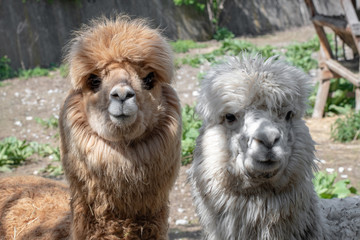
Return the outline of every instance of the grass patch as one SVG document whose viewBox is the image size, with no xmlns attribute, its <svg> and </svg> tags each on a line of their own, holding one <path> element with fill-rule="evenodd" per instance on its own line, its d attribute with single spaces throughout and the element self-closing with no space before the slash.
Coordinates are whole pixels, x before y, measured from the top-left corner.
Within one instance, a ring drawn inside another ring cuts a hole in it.
<svg viewBox="0 0 360 240">
<path fill-rule="evenodd" d="M 48 76 L 49 76 L 50 70 L 45 68 L 37 67 L 36 67 L 32 69 L 24 70 L 20 69 L 18 72 L 18 76 L 21 78 L 26 79 L 33 77 Z"/>
<path fill-rule="evenodd" d="M 170 44 L 172 47 L 174 51 L 174 52 L 179 53 L 185 53 L 189 51 L 191 49 L 200 48 L 204 48 L 208 46 L 205 44 L 201 44 L 196 42 L 192 40 L 178 40 L 174 42 L 170 42 Z"/>
</svg>

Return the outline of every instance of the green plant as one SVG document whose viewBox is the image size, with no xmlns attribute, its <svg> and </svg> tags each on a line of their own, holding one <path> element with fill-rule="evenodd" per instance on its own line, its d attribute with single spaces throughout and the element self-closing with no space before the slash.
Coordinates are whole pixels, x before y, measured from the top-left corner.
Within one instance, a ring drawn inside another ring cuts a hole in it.
<svg viewBox="0 0 360 240">
<path fill-rule="evenodd" d="M 215 40 L 220 41 L 226 39 L 231 39 L 235 37 L 235 36 L 231 31 L 224 27 L 219 27 L 216 31 L 213 37 Z"/>
<path fill-rule="evenodd" d="M 11 166 L 15 166 L 20 164 L 24 161 L 29 157 L 34 154 L 34 150 L 26 140 L 21 141 L 17 139 L 14 137 L 10 137 L 3 139 L 0 143 L 0 171 L 9 171 Z"/>
<path fill-rule="evenodd" d="M 255 52 L 256 50 L 256 46 L 253 44 L 249 42 L 243 40 L 235 39 L 225 39 L 226 40 L 222 41 L 222 44 L 219 50 L 219 54 L 225 54 L 234 55 L 234 56 L 238 55 L 242 52 L 250 52 L 248 53 Z"/>
<path fill-rule="evenodd" d="M 199 128 L 201 127 L 202 123 L 200 120 L 196 119 L 194 107 L 192 107 L 188 105 L 186 105 L 186 106 L 182 108 L 182 122 L 183 126 L 182 139 L 181 144 L 182 142 L 182 164 L 184 165 L 188 164 L 192 162 L 193 154 L 194 148 L 195 150 L 196 139 L 199 135 Z"/>
<path fill-rule="evenodd" d="M 343 78 L 339 78 L 335 79 L 331 79 L 330 82 L 330 93 L 325 106 L 325 112 L 332 112 L 336 114 L 347 114 L 351 109 L 355 107 L 355 98 L 353 97 L 348 97 L 349 93 L 353 92 L 354 88 L 354 87 L 350 82 Z"/>
<path fill-rule="evenodd" d="M 59 164 L 60 160 L 60 152 L 59 148 L 54 148 L 51 155 L 53 162 L 57 162 L 48 164 L 46 168 L 42 169 L 42 172 L 52 177 L 56 177 L 63 174 L 64 172 L 61 164 Z"/>
<path fill-rule="evenodd" d="M 192 40 L 178 40 L 174 42 L 170 42 L 170 44 L 172 47 L 174 51 L 174 52 L 179 53 L 184 53 L 189 51 L 189 49 L 200 48 L 204 48 L 208 46 L 205 44 L 201 44 L 197 43 Z"/>
<path fill-rule="evenodd" d="M 62 166 L 63 165 L 53 164 L 48 164 L 45 168 L 40 171 L 46 174 L 46 175 L 52 177 L 56 177 L 64 174 L 64 172 Z"/>
<path fill-rule="evenodd" d="M 10 64 L 11 60 L 5 55 L 0 58 L 0 80 L 7 79 L 13 77 L 14 73 L 14 72 L 10 66 Z"/>
<path fill-rule="evenodd" d="M 48 76 L 50 72 L 50 70 L 48 69 L 38 67 L 34 67 L 36 68 L 26 70 L 20 69 L 18 72 L 18 76 L 22 78 L 27 79 L 31 77 Z"/>
<path fill-rule="evenodd" d="M 54 159 L 60 159 L 59 148 L 54 148 L 47 144 L 42 144 L 35 142 L 29 142 L 25 140 L 19 140 L 15 137 L 9 137 L 0 141 L 0 171 L 10 171 L 14 167 L 20 164 L 32 156 L 32 155 L 37 154 L 42 157 L 50 156 Z"/>
<path fill-rule="evenodd" d="M 316 60 L 312 58 L 312 53 L 319 51 L 320 47 L 320 43 L 319 42 L 318 37 L 315 37 L 309 41 L 302 43 L 300 43 L 292 44 L 286 47 L 286 49 L 285 56 L 287 61 L 291 63 L 295 66 L 302 68 L 305 72 L 307 72 L 311 69 L 317 68 L 318 64 Z"/>
<path fill-rule="evenodd" d="M 275 48 L 269 45 L 264 46 L 262 47 L 258 47 L 255 45 L 247 41 L 236 39 L 226 39 L 222 42 L 222 47 L 221 45 L 220 49 L 214 51 L 216 54 L 221 55 L 226 54 L 236 56 L 243 52 L 252 53 L 260 53 L 263 57 L 268 58 L 275 55 L 277 53 Z"/>
<path fill-rule="evenodd" d="M 176 6 L 186 5 L 190 5 L 195 6 L 198 10 L 203 11 L 204 11 L 205 7 L 205 4 L 197 0 L 173 0 Z"/>
<path fill-rule="evenodd" d="M 219 28 L 219 21 L 220 13 L 222 12 L 224 4 L 226 0 L 173 0 L 175 4 L 175 5 L 179 6 L 184 5 L 188 5 L 193 6 L 200 11 L 204 12 L 206 7 L 208 18 L 211 24 L 213 35 Z"/>
<path fill-rule="evenodd" d="M 42 119 L 37 117 L 36 116 L 35 121 L 38 123 L 46 128 L 46 129 L 50 128 L 54 129 L 58 127 L 58 119 L 54 116 L 51 117 L 47 119 Z"/>
<path fill-rule="evenodd" d="M 315 190 L 320 198 L 328 199 L 335 198 L 344 198 L 350 195 L 351 194 L 357 194 L 357 190 L 353 187 L 349 187 L 348 185 L 350 184 L 350 180 L 346 179 L 335 182 L 337 175 L 336 173 L 330 174 L 328 174 L 324 172 L 317 172 L 314 177 L 313 182 Z"/>
<path fill-rule="evenodd" d="M 197 68 L 202 64 L 204 63 L 206 59 L 201 55 L 190 56 L 188 55 L 183 58 L 179 59 L 176 65 L 178 64 L 181 65 L 185 65 L 183 64 L 189 65 L 195 68 Z"/>
<path fill-rule="evenodd" d="M 335 122 L 331 127 L 331 138 L 336 141 L 343 142 L 347 142 L 355 140 L 360 139 L 360 112 L 354 113 L 355 112 L 351 112 L 343 118 L 338 118 Z"/>
</svg>

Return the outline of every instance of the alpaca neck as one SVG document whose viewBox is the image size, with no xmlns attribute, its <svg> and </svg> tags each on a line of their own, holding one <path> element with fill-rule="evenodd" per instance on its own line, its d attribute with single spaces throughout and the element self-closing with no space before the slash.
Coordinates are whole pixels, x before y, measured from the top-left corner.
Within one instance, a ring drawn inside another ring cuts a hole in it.
<svg viewBox="0 0 360 240">
<path fill-rule="evenodd" d="M 307 180 L 295 186 L 289 186 L 286 191 L 277 192 L 267 191 L 258 194 L 237 196 L 237 203 L 233 208 L 229 200 L 228 208 L 235 215 L 240 214 L 240 216 L 234 216 L 228 217 L 240 220 L 232 226 L 241 230 L 228 232 L 237 232 L 238 236 L 226 236 L 224 239 L 240 238 L 247 239 L 324 239 L 323 232 L 324 222 L 318 207 L 318 199 L 313 189 L 311 181 Z"/>
</svg>

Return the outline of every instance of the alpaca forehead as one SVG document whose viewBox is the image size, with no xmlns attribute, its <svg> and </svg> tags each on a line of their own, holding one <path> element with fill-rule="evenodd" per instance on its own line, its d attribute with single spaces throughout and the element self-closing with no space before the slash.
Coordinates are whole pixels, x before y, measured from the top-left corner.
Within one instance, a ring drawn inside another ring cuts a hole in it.
<svg viewBox="0 0 360 240">
<path fill-rule="evenodd" d="M 77 37 L 72 41 L 66 59 L 70 66 L 70 75 L 75 88 L 79 88 L 81 84 L 82 78 L 89 74 L 106 69 L 109 64 L 116 63 L 122 63 L 127 62 L 138 65 L 144 68 L 151 69 L 156 72 L 161 82 L 171 82 L 173 75 L 173 58 L 170 47 L 166 41 L 157 30 L 149 28 L 142 22 L 108 21 L 104 23 L 96 23 L 77 33 Z"/>
<path fill-rule="evenodd" d="M 167 61 L 171 58 L 170 54 L 167 55 L 168 50 L 167 45 L 156 33 L 148 30 L 149 36 L 144 35 L 144 33 L 139 32 L 139 34 L 133 33 L 133 37 L 126 33 L 116 33 L 112 34 L 106 33 L 93 33 L 88 36 L 85 35 L 79 44 L 78 54 L 87 58 L 98 68 L 105 68 L 110 63 L 132 62 L 144 65 L 150 64 L 154 65 L 153 60 L 159 61 L 159 66 L 164 67 L 168 65 L 165 61 Z M 105 35 L 102 37 L 97 37 L 98 34 L 101 35 Z"/>
<path fill-rule="evenodd" d="M 270 72 L 257 72 L 249 74 L 242 70 L 236 70 L 238 71 L 229 72 L 221 75 L 214 79 L 212 86 L 212 91 L 208 92 L 213 96 L 216 96 L 223 106 L 230 109 L 237 108 L 242 108 L 255 107 L 259 106 L 265 108 L 272 109 L 286 106 L 294 104 L 297 98 L 300 94 L 298 86 L 291 81 L 293 80 L 287 81 L 281 76 L 277 76 Z"/>
</svg>

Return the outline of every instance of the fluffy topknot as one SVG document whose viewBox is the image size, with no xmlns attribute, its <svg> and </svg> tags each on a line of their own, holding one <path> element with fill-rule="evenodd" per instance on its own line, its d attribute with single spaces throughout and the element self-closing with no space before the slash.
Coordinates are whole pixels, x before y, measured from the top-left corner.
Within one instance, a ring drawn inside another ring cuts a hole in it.
<svg viewBox="0 0 360 240">
<path fill-rule="evenodd" d="M 109 19 L 104 17 L 91 21 L 89 25 L 84 25 L 80 31 L 75 32 L 75 36 L 72 41 L 68 44 L 66 51 L 65 61 L 69 66 L 69 74 L 73 89 L 79 89 L 83 87 L 85 77 L 90 74 L 102 70 L 109 64 L 126 62 L 135 63 L 141 66 L 153 69 L 161 82 L 170 83 L 173 77 L 173 58 L 171 48 L 164 37 L 161 36 L 159 30 L 150 28 L 148 24 L 142 19 L 138 19 L 132 20 L 126 16 L 121 15 Z"/>
</svg>

